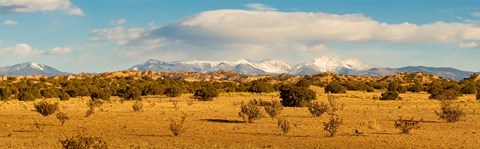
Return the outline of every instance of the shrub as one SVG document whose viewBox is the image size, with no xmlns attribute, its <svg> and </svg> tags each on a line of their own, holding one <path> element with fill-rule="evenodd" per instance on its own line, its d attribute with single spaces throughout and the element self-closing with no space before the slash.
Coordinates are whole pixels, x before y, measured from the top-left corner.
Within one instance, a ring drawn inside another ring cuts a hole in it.
<svg viewBox="0 0 480 149">
<path fill-rule="evenodd" d="M 445 120 L 450 123 L 456 122 L 460 120 L 465 114 L 462 109 L 458 106 L 453 106 L 453 105 L 450 101 L 442 100 L 441 103 L 441 107 L 440 111 L 435 111 L 435 114 L 440 117 L 440 118 Z"/>
<path fill-rule="evenodd" d="M 217 90 L 213 88 L 208 88 L 210 89 L 200 89 L 195 91 L 194 96 L 194 97 L 200 101 L 213 101 L 213 98 L 218 97 L 219 93 Z"/>
<path fill-rule="evenodd" d="M 252 123 L 253 121 L 258 119 L 262 117 L 262 114 L 260 108 L 251 102 L 247 103 L 249 104 L 244 104 L 244 102 L 242 102 L 240 106 L 241 111 L 239 113 L 239 117 L 242 117 L 246 123 Z"/>
<path fill-rule="evenodd" d="M 324 126 L 324 130 L 328 132 L 330 137 L 336 136 L 335 135 L 337 132 L 338 127 L 342 124 L 342 122 L 341 118 L 339 118 L 337 114 L 332 113 L 331 115 L 330 113 L 330 117 L 328 122 L 324 122 L 323 124 Z"/>
<path fill-rule="evenodd" d="M 387 91 L 383 93 L 382 92 L 380 100 L 393 100 L 402 99 L 399 97 L 399 93 L 396 91 Z"/>
<path fill-rule="evenodd" d="M 285 119 L 278 119 L 277 123 L 277 127 L 281 129 L 284 135 L 288 133 L 289 132 L 290 132 L 291 125 L 290 122 Z"/>
<path fill-rule="evenodd" d="M 181 91 L 178 87 L 169 87 L 168 89 L 167 87 L 164 93 L 167 97 L 177 97 L 181 96 L 182 92 Z"/>
<path fill-rule="evenodd" d="M 129 87 L 131 86 L 127 87 L 122 95 L 123 99 L 128 100 L 136 100 L 141 98 L 142 91 L 136 87 Z"/>
<path fill-rule="evenodd" d="M 36 111 L 41 114 L 41 115 L 46 116 L 50 115 L 56 112 L 57 109 L 59 109 L 59 103 L 57 103 L 51 104 L 46 101 L 41 101 L 41 102 L 34 104 L 35 111 Z"/>
<path fill-rule="evenodd" d="M 281 112 L 283 109 L 283 108 L 282 104 L 278 101 L 273 101 L 269 104 L 265 104 L 264 107 L 263 105 L 264 109 L 269 116 L 273 119 L 277 117 Z"/>
<path fill-rule="evenodd" d="M 461 95 L 458 91 L 452 90 L 444 90 L 440 91 L 441 92 L 431 94 L 429 98 L 431 99 L 442 100 L 455 100 L 459 97 L 457 96 L 461 96 Z"/>
<path fill-rule="evenodd" d="M 316 95 L 315 92 L 307 88 L 291 86 L 287 85 L 282 85 L 280 88 L 280 96 L 282 105 L 286 107 L 302 107 L 307 106 L 310 102 L 311 101 L 316 99 Z"/>
<path fill-rule="evenodd" d="M 185 115 L 183 115 L 180 120 L 175 120 L 171 119 L 171 122 L 169 126 L 169 130 L 171 131 L 174 136 L 177 136 L 182 134 L 185 130 L 185 128 L 183 126 L 185 122 L 187 116 Z"/>
<path fill-rule="evenodd" d="M 11 94 L 12 96 L 12 91 L 8 88 L 0 88 L 0 100 L 5 100 L 10 99 Z"/>
<path fill-rule="evenodd" d="M 465 85 L 460 89 L 460 92 L 463 94 L 476 94 L 477 92 L 477 86 L 473 83 L 469 83 Z"/>
<path fill-rule="evenodd" d="M 23 90 L 25 91 L 20 91 L 17 96 L 18 96 L 18 100 L 23 101 L 33 101 L 35 100 L 35 96 L 31 93 L 29 91 Z"/>
<path fill-rule="evenodd" d="M 249 92 L 260 93 L 267 92 L 271 92 L 275 91 L 274 87 L 270 84 L 264 81 L 253 81 L 249 89 L 248 90 Z"/>
<path fill-rule="evenodd" d="M 261 100 L 263 99 L 256 100 L 258 99 L 252 99 L 254 100 L 250 100 L 249 102 L 254 105 L 259 106 L 269 106 L 273 103 L 272 102 Z"/>
<path fill-rule="evenodd" d="M 423 90 L 423 86 L 421 84 L 417 83 L 413 84 L 408 87 L 408 91 L 413 92 L 421 92 Z"/>
<path fill-rule="evenodd" d="M 133 111 L 138 112 L 143 111 L 143 102 L 140 100 L 138 100 L 132 105 Z"/>
<path fill-rule="evenodd" d="M 324 90 L 326 94 L 327 93 L 346 93 L 346 87 L 342 86 L 341 84 L 336 81 L 334 81 L 328 84 L 327 85 Z"/>
<path fill-rule="evenodd" d="M 67 149 L 107 149 L 108 147 L 108 145 L 106 141 L 105 141 L 100 137 L 94 137 L 81 135 L 77 135 L 72 137 L 67 138 L 64 140 L 60 140 L 60 142 L 62 146 L 62 148 Z"/>
<path fill-rule="evenodd" d="M 480 100 L 480 92 L 478 92 L 476 96 L 476 99 L 479 100 Z"/>
<path fill-rule="evenodd" d="M 60 100 L 65 101 L 69 100 L 70 99 L 70 95 L 67 93 L 63 92 L 58 95 L 58 96 Z"/>
<path fill-rule="evenodd" d="M 328 111 L 328 105 L 322 102 L 320 103 L 317 102 L 309 104 L 308 109 L 311 115 L 317 117 L 319 117 L 324 113 Z"/>
<path fill-rule="evenodd" d="M 45 98 L 52 98 L 57 97 L 57 92 L 54 90 L 56 89 L 50 88 L 46 89 L 44 89 L 40 91 L 41 95 Z"/>
<path fill-rule="evenodd" d="M 92 92 L 90 96 L 92 100 L 103 99 L 101 100 L 109 101 L 111 97 L 111 91 L 107 90 L 102 90 L 100 91 Z M 135 95 L 131 95 L 132 93 L 127 90 L 126 94 L 128 94 L 126 98 L 128 99 L 133 98 L 137 99 L 138 97 Z"/>
<path fill-rule="evenodd" d="M 413 120 L 413 118 L 409 119 L 404 119 L 400 118 L 394 122 L 396 123 L 394 124 L 395 128 L 400 129 L 402 134 L 409 134 L 412 129 L 416 129 L 420 127 L 418 126 L 420 122 L 421 121 L 416 120 Z"/>
<path fill-rule="evenodd" d="M 66 114 L 62 112 L 58 112 L 56 115 L 56 118 L 60 121 L 62 126 L 64 125 L 65 121 L 70 119 Z"/>
<path fill-rule="evenodd" d="M 312 83 L 312 81 L 308 80 L 301 80 L 299 81 L 295 84 L 299 87 L 303 87 L 308 88 Z"/>
</svg>

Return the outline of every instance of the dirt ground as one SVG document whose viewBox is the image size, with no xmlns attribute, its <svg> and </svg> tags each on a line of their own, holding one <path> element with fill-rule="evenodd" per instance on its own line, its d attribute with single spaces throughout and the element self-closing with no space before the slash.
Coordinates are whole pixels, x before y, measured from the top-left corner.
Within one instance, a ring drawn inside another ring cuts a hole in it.
<svg viewBox="0 0 480 149">
<path fill-rule="evenodd" d="M 61 148 L 60 139 L 79 134 L 101 137 L 108 142 L 109 148 L 478 148 L 480 140 L 480 110 L 480 104 L 475 99 L 474 95 L 463 95 L 456 103 L 461 105 L 467 114 L 461 121 L 454 123 L 447 123 L 436 116 L 434 111 L 439 109 L 439 101 L 429 100 L 426 93 L 412 94 L 414 93 L 401 94 L 404 100 L 394 101 L 384 101 L 372 100 L 373 96 L 380 96 L 381 92 L 370 93 L 360 92 L 349 92 L 345 94 L 335 95 L 338 101 L 343 107 L 337 114 L 344 120 L 336 137 L 328 137 L 328 133 L 323 130 L 323 122 L 328 121 L 328 115 L 324 114 L 320 117 L 312 117 L 308 112 L 307 108 L 285 108 L 279 116 L 297 125 L 290 133 L 283 135 L 275 120 L 267 117 L 246 125 L 238 115 L 240 102 L 253 99 L 272 100 L 278 100 L 278 93 L 264 94 L 235 93 L 229 94 L 222 94 L 213 101 L 207 102 L 196 101 L 189 105 L 189 94 L 177 98 L 157 97 L 144 97 L 144 112 L 134 112 L 132 108 L 133 102 L 129 101 L 122 103 L 115 99 L 111 103 L 106 103 L 90 117 L 83 117 L 88 109 L 87 102 L 89 97 L 76 98 L 65 101 L 52 100 L 60 103 L 60 111 L 66 113 L 70 118 L 63 126 L 53 115 L 45 117 L 33 111 L 33 102 L 24 102 L 14 101 L 0 102 L 0 148 Z M 410 135 L 400 134 L 400 130 L 394 128 L 394 122 L 400 117 L 421 120 L 420 128 L 413 130 Z M 173 136 L 169 129 L 169 125 L 172 119 L 179 119 L 184 114 L 188 115 L 185 123 L 186 131 L 179 136 Z M 327 102 L 327 95 L 321 93 L 322 88 L 313 88 L 319 93 L 317 102 Z M 362 131 L 363 135 L 356 135 L 355 130 Z M 172 100 L 179 102 L 176 109 Z"/>
</svg>

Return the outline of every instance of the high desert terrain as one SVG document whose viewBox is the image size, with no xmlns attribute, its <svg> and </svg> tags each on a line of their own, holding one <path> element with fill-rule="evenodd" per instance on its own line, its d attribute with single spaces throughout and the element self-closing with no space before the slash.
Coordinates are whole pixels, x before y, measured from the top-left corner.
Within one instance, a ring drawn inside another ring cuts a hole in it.
<svg viewBox="0 0 480 149">
<path fill-rule="evenodd" d="M 107 143 L 109 148 L 477 148 L 480 141 L 480 105 L 473 95 L 463 95 L 453 103 L 462 107 L 466 116 L 456 123 L 448 123 L 440 118 L 434 113 L 440 109 L 440 101 L 429 99 L 429 94 L 424 92 L 400 94 L 402 100 L 381 101 L 375 98 L 381 96 L 382 91 L 369 92 L 359 91 L 348 91 L 347 93 L 331 95 L 340 107 L 336 112 L 342 121 L 335 136 L 329 137 L 328 133 L 323 129 L 323 122 L 328 121 L 328 113 L 316 118 L 308 112 L 307 107 L 285 107 L 277 118 L 287 119 L 293 126 L 289 133 L 283 134 L 281 129 L 277 127 L 277 121 L 271 118 L 262 110 L 264 117 L 251 123 L 245 123 L 239 114 L 241 102 L 247 102 L 253 99 L 269 101 L 280 101 L 279 92 L 263 93 L 254 93 L 240 92 L 222 93 L 212 101 L 192 101 L 192 94 L 183 94 L 179 97 L 151 96 L 144 96 L 142 101 L 143 105 L 143 111 L 133 111 L 132 106 L 136 101 L 124 101 L 117 97 L 113 97 L 102 105 L 90 117 L 85 117 L 85 113 L 89 108 L 88 103 L 91 97 L 76 97 L 66 101 L 61 101 L 57 99 L 45 99 L 50 102 L 59 102 L 59 111 L 64 113 L 70 117 L 63 125 L 56 119 L 55 115 L 43 116 L 35 111 L 34 104 L 40 101 L 23 101 L 11 100 L 0 102 L 0 148 L 62 148 L 60 141 L 75 135 L 100 137 Z M 401 117 L 407 119 L 412 118 L 420 122 L 417 129 L 413 129 L 409 134 L 402 134 L 400 130 L 395 128 L 394 123 Z M 186 116 L 183 133 L 177 136 L 173 135 L 169 128 L 172 120 L 180 120 L 182 116 Z M 310 89 L 316 92 L 318 102 L 329 102 L 323 88 L 311 85 Z"/>
</svg>

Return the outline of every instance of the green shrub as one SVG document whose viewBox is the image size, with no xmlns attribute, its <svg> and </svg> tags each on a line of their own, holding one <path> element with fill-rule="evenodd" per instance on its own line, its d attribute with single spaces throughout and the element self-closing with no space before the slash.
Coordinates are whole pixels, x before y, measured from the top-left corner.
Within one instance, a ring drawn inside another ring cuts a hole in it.
<svg viewBox="0 0 480 149">
<path fill-rule="evenodd" d="M 247 123 L 251 123 L 255 120 L 262 118 L 263 116 L 261 112 L 260 108 L 251 102 L 250 102 L 246 104 L 243 101 L 240 106 L 241 111 L 239 113 L 239 117 L 243 118 L 243 120 Z"/>
<path fill-rule="evenodd" d="M 23 90 L 19 92 L 17 96 L 18 96 L 18 100 L 23 101 L 34 101 L 36 99 L 34 95 L 30 92 L 27 90 Z"/>
<path fill-rule="evenodd" d="M 387 91 L 383 93 L 382 92 L 380 100 L 398 100 L 402 98 L 399 97 L 399 93 L 396 91 Z"/>
<path fill-rule="evenodd" d="M 316 96 L 315 92 L 307 88 L 293 86 L 287 85 L 282 85 L 280 88 L 280 96 L 282 105 L 286 107 L 303 107 L 308 105 L 312 100 L 316 100 Z"/>
<path fill-rule="evenodd" d="M 346 87 L 342 86 L 341 84 L 336 81 L 334 81 L 328 84 L 327 85 L 324 90 L 326 94 L 327 93 L 346 93 Z"/>
<path fill-rule="evenodd" d="M 308 88 L 312 83 L 312 81 L 308 80 L 299 80 L 296 84 L 296 86 L 301 87 L 303 87 Z"/>
<path fill-rule="evenodd" d="M 311 115 L 317 117 L 319 117 L 324 113 L 328 111 L 328 105 L 322 102 L 321 103 L 315 102 L 316 103 L 312 103 L 308 105 L 308 109 Z"/>
<path fill-rule="evenodd" d="M 177 97 L 181 96 L 182 93 L 180 88 L 176 87 L 169 87 L 165 89 L 164 95 L 166 95 L 168 97 Z"/>
<path fill-rule="evenodd" d="M 123 99 L 128 100 L 136 100 L 141 99 L 141 95 L 142 93 L 140 89 L 136 87 L 130 87 L 130 86 L 126 88 L 122 94 Z"/>
<path fill-rule="evenodd" d="M 443 90 L 441 91 L 430 95 L 432 96 L 428 97 L 431 99 L 442 100 L 455 100 L 459 97 L 457 96 L 461 96 L 461 93 L 457 92 L 459 91 L 451 90 Z"/>
<path fill-rule="evenodd" d="M 11 95 L 12 95 L 12 91 L 8 88 L 0 88 L 0 100 L 6 100 L 10 99 Z"/>
<path fill-rule="evenodd" d="M 421 92 L 423 90 L 423 86 L 421 84 L 417 83 L 413 84 L 412 84 L 408 87 L 408 91 L 413 92 Z"/>
<path fill-rule="evenodd" d="M 213 88 L 208 88 L 210 89 L 200 89 L 195 91 L 194 96 L 194 97 L 200 101 L 213 101 L 213 98 L 218 97 L 219 93 L 217 90 Z"/>
<path fill-rule="evenodd" d="M 477 92 L 477 86 L 473 83 L 469 83 L 465 85 L 460 89 L 460 92 L 463 94 L 476 94 Z"/>
<path fill-rule="evenodd" d="M 60 100 L 65 101 L 69 100 L 70 99 L 70 95 L 67 93 L 63 92 L 58 95 L 58 96 Z"/>
<path fill-rule="evenodd" d="M 249 92 L 260 93 L 264 93 L 264 92 L 266 93 L 275 91 L 274 87 L 271 84 L 264 81 L 258 80 L 260 81 L 253 81 L 251 85 L 248 90 Z"/>
<path fill-rule="evenodd" d="M 465 114 L 462 109 L 458 106 L 454 106 L 451 102 L 446 100 L 442 100 L 441 103 L 441 107 L 440 111 L 435 111 L 435 114 L 440 117 L 440 118 L 445 120 L 450 123 L 456 122 L 460 120 Z"/>
<path fill-rule="evenodd" d="M 39 113 L 44 116 L 47 116 L 52 114 L 56 112 L 59 108 L 59 103 L 57 103 L 51 104 L 46 101 L 41 101 L 41 102 L 34 104 L 35 111 Z"/>
</svg>

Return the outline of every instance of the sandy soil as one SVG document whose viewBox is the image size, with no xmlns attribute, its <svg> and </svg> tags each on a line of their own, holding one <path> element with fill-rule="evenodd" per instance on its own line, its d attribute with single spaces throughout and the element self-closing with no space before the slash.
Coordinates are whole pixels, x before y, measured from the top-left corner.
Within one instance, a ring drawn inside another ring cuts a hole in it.
<svg viewBox="0 0 480 149">
<path fill-rule="evenodd" d="M 254 99 L 273 100 L 279 100 L 277 94 L 251 94 L 245 93 L 223 94 L 212 102 L 203 102 L 195 101 L 192 105 L 188 105 L 189 95 L 176 98 L 156 97 L 144 97 L 144 112 L 134 112 L 131 107 L 133 103 L 129 101 L 122 103 L 114 99 L 112 103 L 106 103 L 96 113 L 89 117 L 83 117 L 88 109 L 87 103 L 88 97 L 77 98 L 62 102 L 56 100 L 52 102 L 60 102 L 61 111 L 71 117 L 63 126 L 53 115 L 44 117 L 33 111 L 33 102 L 22 102 L 16 101 L 0 102 L 0 148 L 61 148 L 59 140 L 81 133 L 86 135 L 102 137 L 108 144 L 110 148 L 478 148 L 480 139 L 480 105 L 473 95 L 464 95 L 457 103 L 464 108 L 467 115 L 463 120 L 455 123 L 447 123 L 437 118 L 433 111 L 439 109 L 439 102 L 427 99 L 429 95 L 425 93 L 415 94 L 401 94 L 403 101 L 384 101 L 372 100 L 372 96 L 380 96 L 381 92 L 372 93 L 358 92 L 348 92 L 350 93 L 337 95 L 337 102 L 343 105 L 343 109 L 337 112 L 344 122 L 340 128 L 337 136 L 328 138 L 328 133 L 323 130 L 323 122 L 327 121 L 328 115 L 324 114 L 320 117 L 311 117 L 306 108 L 285 108 L 280 116 L 295 124 L 293 131 L 285 135 L 277 127 L 276 121 L 270 118 L 264 118 L 248 124 L 243 123 L 242 119 L 238 117 L 239 107 L 238 102 Z M 400 134 L 399 130 L 394 128 L 394 123 L 399 117 L 423 120 L 419 129 L 414 129 L 410 135 Z M 179 119 L 184 114 L 188 115 L 185 124 L 186 130 L 181 136 L 173 136 L 168 127 L 171 119 Z M 320 94 L 317 99 L 321 102 L 327 102 L 326 94 Z M 173 106 L 171 100 L 178 100 L 178 109 Z M 355 135 L 355 129 L 362 131 L 364 135 Z M 319 94 L 321 88 L 315 88 Z"/>
</svg>

